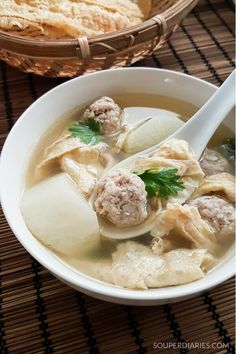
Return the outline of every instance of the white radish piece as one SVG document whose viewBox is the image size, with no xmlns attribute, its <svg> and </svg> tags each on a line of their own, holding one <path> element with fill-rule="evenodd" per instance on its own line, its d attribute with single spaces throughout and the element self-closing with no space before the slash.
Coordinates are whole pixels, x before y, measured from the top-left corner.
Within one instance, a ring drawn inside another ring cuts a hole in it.
<svg viewBox="0 0 236 354">
<path fill-rule="evenodd" d="M 66 174 L 61 173 L 46 180 L 32 187 L 24 192 L 21 204 L 21 211 L 27 226 L 34 236 L 44 244 L 58 252 L 68 255 L 75 255 L 82 252 L 84 253 L 97 246 L 100 240 L 99 233 L 99 227 L 96 214 L 74 183 Z"/>
<path fill-rule="evenodd" d="M 126 138 L 124 140 L 122 150 L 126 153 L 135 153 L 146 149 L 152 146 L 161 142 L 178 129 L 185 123 L 174 115 L 161 114 L 152 118 L 144 121 L 143 124 L 137 124 L 127 132 Z"/>
</svg>

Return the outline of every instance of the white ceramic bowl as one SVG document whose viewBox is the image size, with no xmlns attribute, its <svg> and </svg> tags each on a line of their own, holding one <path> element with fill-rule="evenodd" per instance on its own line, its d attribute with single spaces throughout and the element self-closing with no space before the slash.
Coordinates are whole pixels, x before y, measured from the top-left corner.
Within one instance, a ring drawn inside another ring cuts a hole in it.
<svg viewBox="0 0 236 354">
<path fill-rule="evenodd" d="M 57 277 L 72 287 L 87 294 L 100 299 L 123 304 L 150 305 L 179 301 L 192 296 L 214 286 L 230 278 L 234 273 L 234 263 L 232 251 L 228 253 L 227 257 L 212 271 L 202 279 L 189 284 L 173 287 L 140 291 L 135 291 L 116 287 L 99 281 L 71 268 L 60 261 L 57 257 L 34 238 L 26 226 L 23 219 L 19 208 L 24 178 L 25 165 L 34 144 L 53 122 L 64 113 L 81 104 L 103 95 L 112 95 L 122 92 L 140 92 L 168 96 L 188 102 L 200 107 L 215 91 L 216 87 L 206 82 L 180 73 L 157 69 L 139 68 L 128 68 L 100 72 L 73 79 L 53 89 L 41 97 L 26 110 L 15 124 L 8 137 L 3 148 L 0 165 L 0 177 L 1 199 L 3 210 L 9 224 L 19 241 L 30 254 Z M 233 116 L 228 118 L 226 123 L 232 127 Z"/>
</svg>

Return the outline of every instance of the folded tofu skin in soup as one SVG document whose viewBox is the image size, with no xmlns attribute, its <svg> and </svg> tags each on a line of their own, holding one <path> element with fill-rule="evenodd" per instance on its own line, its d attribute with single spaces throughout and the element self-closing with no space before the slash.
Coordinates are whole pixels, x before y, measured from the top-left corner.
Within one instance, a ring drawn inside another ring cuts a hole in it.
<svg viewBox="0 0 236 354">
<path fill-rule="evenodd" d="M 183 140 L 167 138 L 179 128 L 196 112 L 197 108 L 185 102 L 162 96 L 142 94 L 122 94 L 110 97 L 108 92 L 106 96 L 91 99 L 83 105 L 58 118 L 57 122 L 40 138 L 33 150 L 26 167 L 25 184 L 21 202 L 21 211 L 28 229 L 40 242 L 64 262 L 75 269 L 99 280 L 121 287 L 140 290 L 180 285 L 201 279 L 229 254 L 233 244 L 235 228 L 235 179 L 234 175 L 235 145 L 232 132 L 222 126 L 212 139 L 202 158 L 198 161 L 188 143 Z M 137 152 L 141 153 L 128 168 L 116 167 L 116 163 Z M 161 143 L 152 153 L 146 154 L 141 152 L 152 146 Z M 112 230 L 114 237 L 109 237 L 104 231 L 104 225 Z M 138 236 L 133 231 L 139 230 Z"/>
</svg>

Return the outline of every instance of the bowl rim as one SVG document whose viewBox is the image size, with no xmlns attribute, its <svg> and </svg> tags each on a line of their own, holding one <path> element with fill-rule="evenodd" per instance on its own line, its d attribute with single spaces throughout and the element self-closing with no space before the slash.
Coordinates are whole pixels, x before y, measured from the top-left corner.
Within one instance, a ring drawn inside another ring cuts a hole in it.
<svg viewBox="0 0 236 354">
<path fill-rule="evenodd" d="M 3 147 L 0 159 L 0 197 L 4 214 L 9 225 L 15 236 L 21 244 L 36 260 L 57 277 L 66 282 L 71 286 L 94 295 L 98 297 L 103 297 L 107 299 L 113 299 L 142 302 L 146 302 L 162 300 L 170 300 L 179 299 L 192 296 L 218 285 L 232 277 L 235 273 L 234 267 L 220 277 L 216 277 L 206 284 L 197 284 L 194 282 L 182 285 L 178 285 L 173 287 L 156 288 L 144 290 L 132 290 L 115 286 L 106 282 L 102 282 L 79 271 L 74 271 L 68 267 L 59 258 L 55 260 L 60 266 L 61 270 L 48 262 L 47 258 L 49 257 L 48 250 L 43 246 L 45 252 L 43 256 L 40 256 L 35 248 L 28 244 L 27 239 L 15 226 L 14 219 L 7 211 L 7 197 L 4 193 L 3 182 L 3 172 L 7 165 L 5 157 L 9 146 L 12 144 L 12 136 L 17 129 L 20 123 L 27 118 L 32 108 L 36 104 L 43 103 L 44 99 L 52 93 L 56 93 L 57 90 L 66 89 L 72 82 L 89 77 L 94 76 L 94 79 L 108 72 L 112 75 L 112 72 L 127 71 L 142 71 L 159 72 L 169 74 L 175 77 L 181 77 L 188 80 L 194 80 L 200 83 L 216 90 L 217 86 L 195 77 L 182 73 L 170 70 L 153 68 L 139 67 L 129 68 L 111 69 L 93 73 L 69 80 L 61 84 L 46 92 L 30 105 L 22 114 L 16 122 L 8 135 Z M 173 288 L 177 290 L 168 295 L 168 290 Z M 195 287 L 188 286 L 194 283 Z M 186 285 L 187 289 L 180 288 Z M 164 289 L 167 294 L 163 294 Z"/>
</svg>

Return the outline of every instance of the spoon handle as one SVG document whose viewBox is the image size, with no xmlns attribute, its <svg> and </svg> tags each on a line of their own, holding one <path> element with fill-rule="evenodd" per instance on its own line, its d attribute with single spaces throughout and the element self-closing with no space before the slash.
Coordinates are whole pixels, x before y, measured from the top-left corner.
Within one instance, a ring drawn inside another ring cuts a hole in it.
<svg viewBox="0 0 236 354">
<path fill-rule="evenodd" d="M 185 124 L 180 130 L 180 131 L 172 135 L 178 139 L 183 139 L 187 141 L 190 145 L 199 159 L 200 157 L 210 139 L 220 124 L 225 119 L 227 115 L 235 105 L 235 69 L 216 92 L 200 110 L 192 117 L 190 121 Z"/>
</svg>

